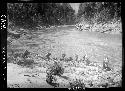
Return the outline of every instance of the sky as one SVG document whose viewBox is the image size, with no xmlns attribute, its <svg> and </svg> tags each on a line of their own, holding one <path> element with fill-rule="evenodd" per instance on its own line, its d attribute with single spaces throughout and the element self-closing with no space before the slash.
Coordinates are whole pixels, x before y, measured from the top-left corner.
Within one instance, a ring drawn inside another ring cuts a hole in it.
<svg viewBox="0 0 125 91">
<path fill-rule="evenodd" d="M 75 14 L 79 13 L 78 12 L 79 7 L 80 3 L 69 3 L 74 10 L 75 10 Z"/>
</svg>

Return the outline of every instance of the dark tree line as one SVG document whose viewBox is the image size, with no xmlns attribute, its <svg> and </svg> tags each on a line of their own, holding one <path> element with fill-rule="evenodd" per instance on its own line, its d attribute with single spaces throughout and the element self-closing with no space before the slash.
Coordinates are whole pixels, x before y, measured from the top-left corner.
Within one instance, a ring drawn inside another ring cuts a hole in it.
<svg viewBox="0 0 125 91">
<path fill-rule="evenodd" d="M 41 26 L 62 25 L 70 25 L 75 24 L 78 20 L 78 23 L 80 19 L 83 20 L 83 19 L 92 23 L 105 23 L 114 19 L 118 20 L 121 16 L 121 3 L 119 2 L 116 3 L 112 2 L 85 2 L 87 3 L 82 3 L 80 4 L 77 16 L 76 18 L 75 12 L 72 8 L 69 3 L 61 3 L 63 4 L 57 3 L 8 3 L 7 6 L 8 10 L 7 8 L 8 19 L 17 26 L 20 26 L 26 28 L 33 28 L 39 25 Z"/>
<path fill-rule="evenodd" d="M 75 19 L 75 14 L 74 16 L 75 11 L 72 8 L 68 3 L 63 3 L 62 5 L 58 3 L 8 3 L 7 6 L 8 9 L 7 10 L 8 17 L 9 21 L 13 22 L 16 26 L 20 26 L 26 28 L 33 28 L 39 25 L 42 26 L 56 25 L 73 24 Z"/>
</svg>

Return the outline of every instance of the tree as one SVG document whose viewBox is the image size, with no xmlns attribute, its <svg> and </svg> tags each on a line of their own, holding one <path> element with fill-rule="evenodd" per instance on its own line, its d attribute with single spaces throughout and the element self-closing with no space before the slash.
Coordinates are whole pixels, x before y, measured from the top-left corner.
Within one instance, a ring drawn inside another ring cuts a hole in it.
<svg viewBox="0 0 125 91">
<path fill-rule="evenodd" d="M 120 7 L 121 9 L 119 1 L 118 3 L 110 2 L 89 2 L 87 3 L 81 3 L 79 9 L 77 17 L 77 21 L 78 20 L 82 17 L 84 18 L 84 20 L 95 23 L 95 22 L 98 23 L 105 23 L 112 20 L 112 19 L 120 17 L 120 11 L 121 13 Z"/>
<path fill-rule="evenodd" d="M 10 21 L 14 21 L 12 22 L 17 26 L 21 26 L 21 27 L 30 29 L 35 27 L 39 25 L 41 26 L 56 25 L 60 25 L 69 24 L 73 22 L 74 20 L 74 11 L 71 6 L 67 3 L 63 3 L 62 5 L 57 3 L 8 3 L 8 7 L 7 11 L 8 15 Z"/>
</svg>

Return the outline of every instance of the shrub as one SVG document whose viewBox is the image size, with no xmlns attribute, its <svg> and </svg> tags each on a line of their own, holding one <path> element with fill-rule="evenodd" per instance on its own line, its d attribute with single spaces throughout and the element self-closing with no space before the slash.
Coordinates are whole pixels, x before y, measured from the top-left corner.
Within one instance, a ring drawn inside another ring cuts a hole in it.
<svg viewBox="0 0 125 91">
<path fill-rule="evenodd" d="M 30 59 L 21 59 L 23 60 L 19 60 L 18 59 L 17 64 L 24 67 L 29 67 L 33 68 L 34 63 L 35 64 L 34 60 Z"/>
<path fill-rule="evenodd" d="M 62 58 L 65 58 L 66 56 L 66 54 L 62 54 Z"/>
<path fill-rule="evenodd" d="M 85 58 L 85 63 L 88 67 L 89 66 L 91 62 L 88 58 L 86 60 Z"/>
<path fill-rule="evenodd" d="M 51 53 L 48 53 L 46 56 L 47 61 L 51 60 L 50 59 Z"/>
<path fill-rule="evenodd" d="M 58 83 L 55 83 L 56 80 L 54 76 L 52 75 L 47 74 L 46 78 L 47 76 L 46 81 L 49 85 L 56 87 L 60 86 L 59 85 Z"/>
<path fill-rule="evenodd" d="M 7 57 L 7 63 L 13 63 L 15 60 L 13 56 L 9 57 Z"/>
<path fill-rule="evenodd" d="M 60 58 L 60 62 L 61 61 L 65 60 L 66 54 L 62 54 L 62 58 Z"/>
<path fill-rule="evenodd" d="M 22 56 L 22 58 L 25 58 L 23 59 L 28 58 L 28 56 L 30 53 L 30 52 L 26 50 Z"/>
<path fill-rule="evenodd" d="M 86 57 L 86 55 L 83 56 L 83 61 L 85 61 Z"/>
<path fill-rule="evenodd" d="M 22 53 L 16 53 L 12 56 L 14 56 L 14 58 L 21 57 L 22 55 Z"/>
<path fill-rule="evenodd" d="M 66 57 L 65 61 L 68 61 L 66 62 L 71 61 L 74 59 L 71 57 L 67 58 Z"/>
<path fill-rule="evenodd" d="M 110 71 L 111 69 L 109 65 L 109 61 L 107 57 L 105 60 L 104 58 L 103 65 L 103 70 L 106 71 Z"/>
<path fill-rule="evenodd" d="M 79 60 L 78 59 L 78 55 L 75 55 L 75 61 Z"/>
<path fill-rule="evenodd" d="M 50 66 L 47 70 L 46 72 L 47 74 L 46 78 L 47 76 L 46 81 L 47 83 L 55 87 L 56 86 L 60 85 L 59 84 L 52 81 L 56 81 L 55 77 L 53 76 L 57 76 L 55 75 L 60 76 L 64 73 L 64 69 L 58 62 L 54 62 L 54 65 Z"/>
<path fill-rule="evenodd" d="M 47 70 L 47 74 L 56 75 L 60 76 L 61 75 L 64 73 L 64 68 L 61 66 L 62 65 L 57 62 L 54 62 L 54 65 L 50 66 Z"/>
<path fill-rule="evenodd" d="M 116 87 L 122 87 L 122 80 L 119 81 L 115 83 Z"/>
<path fill-rule="evenodd" d="M 73 89 L 78 89 L 76 88 L 81 89 L 85 89 L 85 84 L 79 79 L 74 80 L 76 81 L 70 82 L 70 88 Z"/>
</svg>

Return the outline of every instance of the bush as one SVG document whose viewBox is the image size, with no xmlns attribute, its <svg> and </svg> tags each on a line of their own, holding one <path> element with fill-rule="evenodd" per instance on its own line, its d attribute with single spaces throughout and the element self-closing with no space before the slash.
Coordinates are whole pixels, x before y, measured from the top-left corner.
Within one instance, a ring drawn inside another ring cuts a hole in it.
<svg viewBox="0 0 125 91">
<path fill-rule="evenodd" d="M 111 69 L 109 65 L 110 64 L 108 58 L 106 58 L 105 60 L 104 58 L 103 65 L 103 70 L 106 71 L 110 71 Z"/>
<path fill-rule="evenodd" d="M 34 62 L 35 64 L 34 60 L 30 59 L 21 59 L 23 60 L 19 60 L 18 59 L 17 64 L 24 67 L 28 67 L 33 68 Z"/>
<path fill-rule="evenodd" d="M 62 58 L 60 58 L 60 62 L 61 61 L 65 60 L 66 54 L 62 54 Z"/>
<path fill-rule="evenodd" d="M 85 89 L 85 84 L 79 79 L 74 80 L 76 81 L 70 82 L 70 89 Z"/>
<path fill-rule="evenodd" d="M 7 57 L 7 63 L 13 63 L 15 60 L 13 56 L 9 57 Z"/>
<path fill-rule="evenodd" d="M 67 58 L 66 57 L 65 61 L 68 62 L 73 60 L 73 58 L 71 57 Z"/>
<path fill-rule="evenodd" d="M 22 56 L 22 58 L 25 58 L 23 59 L 28 58 L 28 56 L 30 53 L 30 52 L 26 50 Z"/>
<path fill-rule="evenodd" d="M 21 57 L 22 55 L 22 53 L 16 53 L 12 56 L 14 56 L 14 58 Z"/>
<path fill-rule="evenodd" d="M 53 76 L 57 76 L 55 75 L 60 76 L 64 73 L 64 69 L 58 62 L 54 62 L 54 65 L 50 66 L 47 70 L 46 72 L 47 74 L 46 78 L 47 76 L 46 81 L 47 83 L 53 86 L 58 86 L 58 84 L 52 81 L 56 81 L 55 77 Z"/>
<path fill-rule="evenodd" d="M 50 59 L 51 53 L 48 53 L 46 56 L 47 61 L 51 60 Z"/>
<path fill-rule="evenodd" d="M 47 70 L 47 74 L 54 75 L 58 75 L 59 76 L 63 74 L 64 72 L 64 68 L 61 66 L 62 65 L 57 62 L 54 62 L 54 65 L 50 66 Z"/>
<path fill-rule="evenodd" d="M 47 74 L 46 78 L 47 76 L 46 81 L 49 85 L 56 87 L 60 86 L 59 85 L 58 83 L 55 83 L 56 80 L 54 76 L 52 75 Z"/>
</svg>

